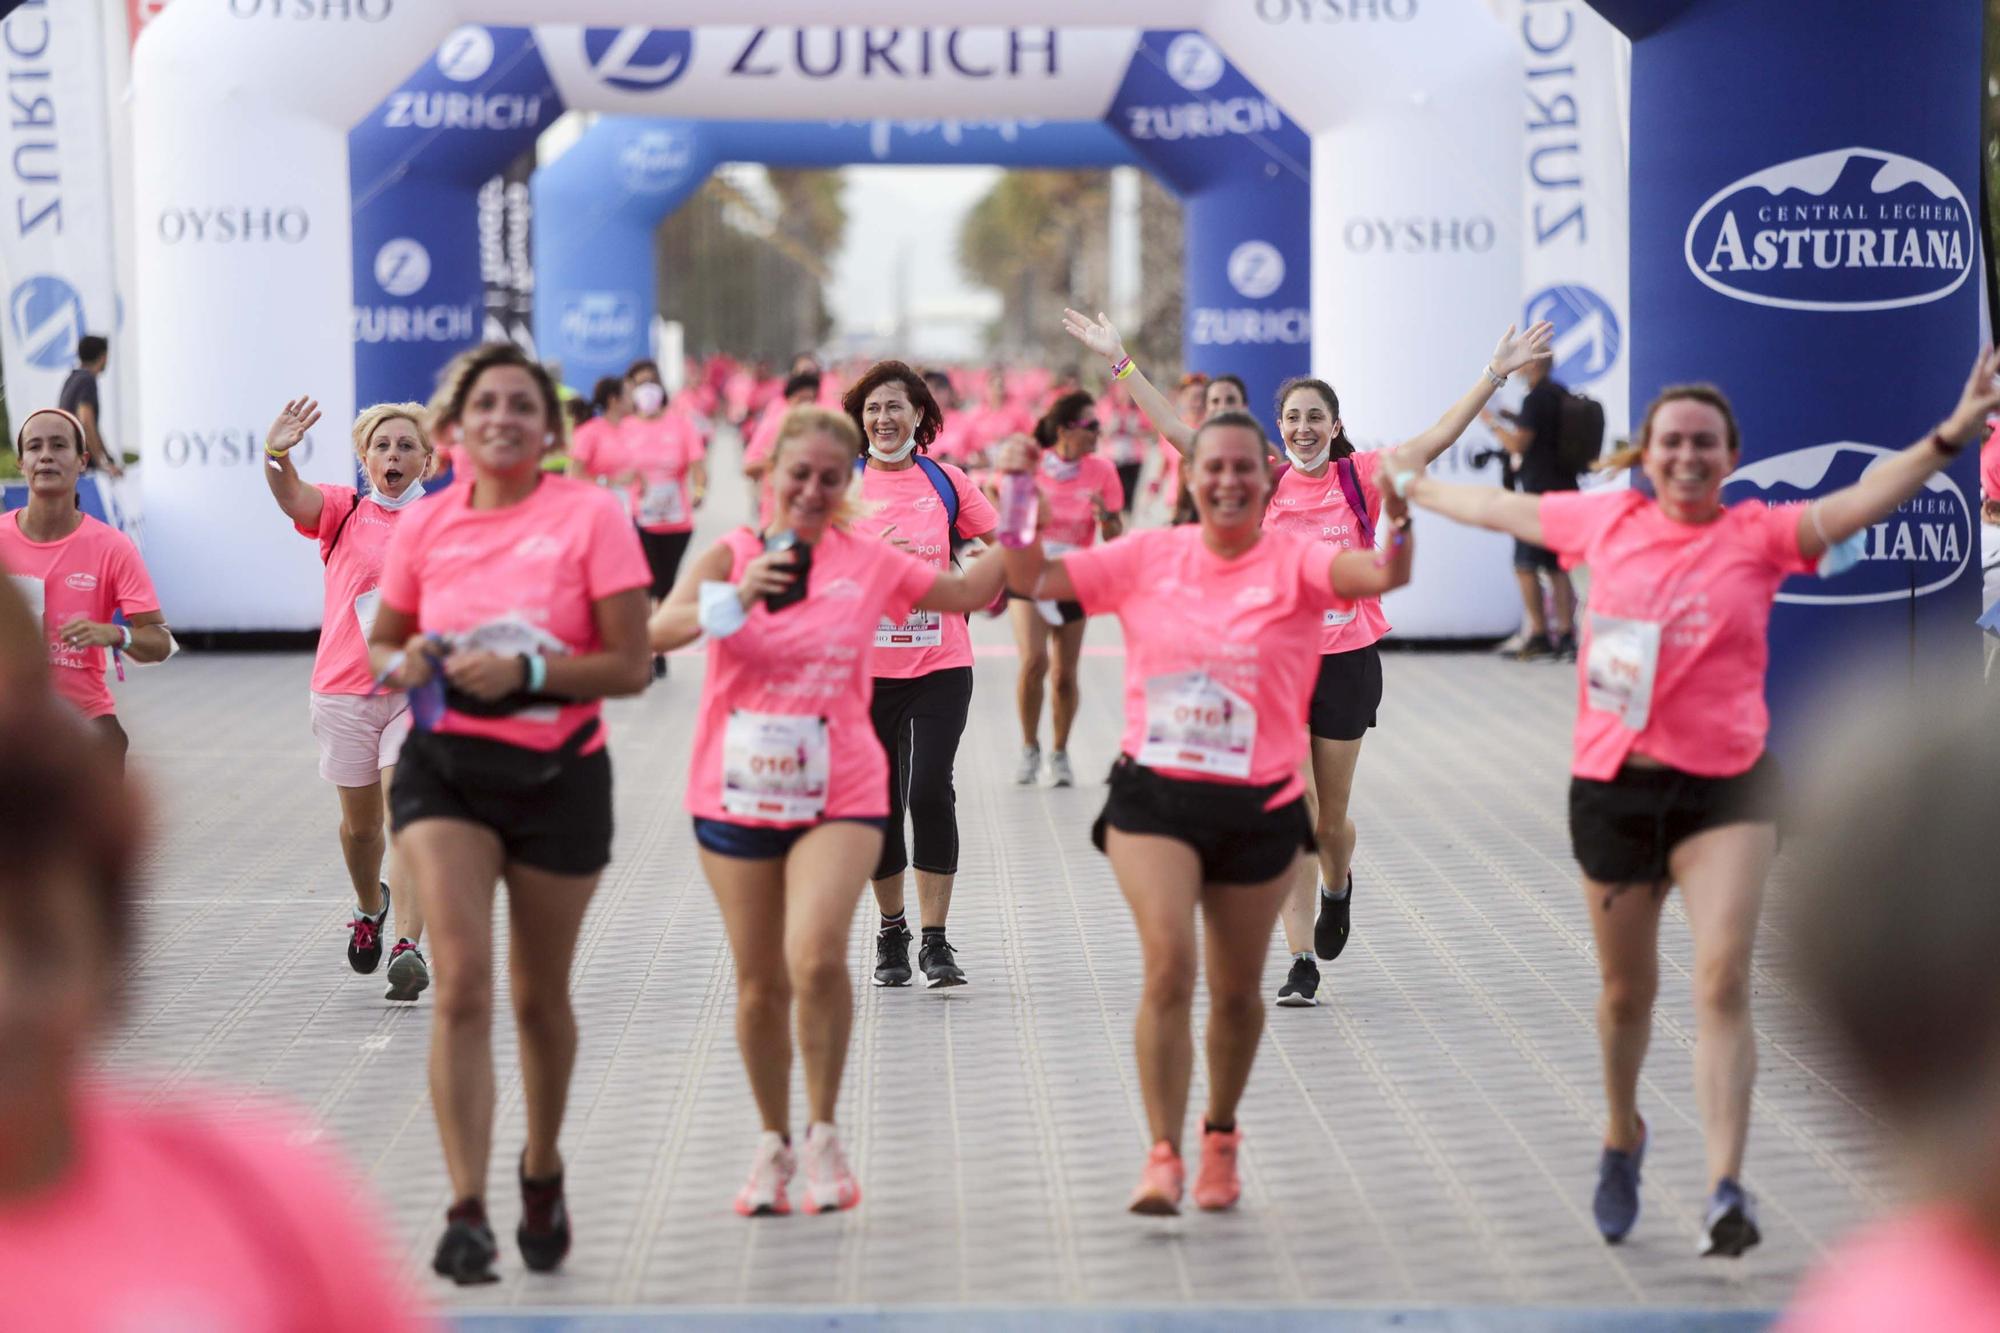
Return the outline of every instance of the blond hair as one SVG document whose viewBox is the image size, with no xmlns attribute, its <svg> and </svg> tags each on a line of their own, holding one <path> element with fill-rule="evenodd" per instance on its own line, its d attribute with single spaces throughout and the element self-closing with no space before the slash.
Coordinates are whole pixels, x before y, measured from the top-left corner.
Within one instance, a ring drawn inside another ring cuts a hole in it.
<svg viewBox="0 0 2000 1333">
<path fill-rule="evenodd" d="M 851 456 L 861 455 L 864 440 L 857 425 L 846 414 L 817 406 L 801 406 L 789 409 L 781 420 L 777 436 L 773 446 L 765 483 L 767 489 L 774 491 L 780 459 L 790 443 L 823 434 L 831 437 Z M 860 477 L 858 473 L 829 518 L 829 525 L 845 531 L 862 513 L 858 496 Z"/>
<path fill-rule="evenodd" d="M 386 422 L 394 420 L 407 420 L 414 426 L 420 443 L 427 457 L 435 451 L 427 425 L 428 409 L 422 404 L 411 402 L 397 403 L 378 403 L 363 409 L 353 424 L 352 435 L 357 456 L 365 458 L 369 441 L 377 429 Z"/>
</svg>

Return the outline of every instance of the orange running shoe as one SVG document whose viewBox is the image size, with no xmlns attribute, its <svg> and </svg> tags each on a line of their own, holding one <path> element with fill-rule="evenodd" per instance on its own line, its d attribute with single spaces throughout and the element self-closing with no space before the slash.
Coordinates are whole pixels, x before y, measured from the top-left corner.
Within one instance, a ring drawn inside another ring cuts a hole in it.
<svg viewBox="0 0 2000 1333">
<path fill-rule="evenodd" d="M 1241 1184 L 1238 1173 L 1237 1158 L 1242 1139 L 1241 1128 L 1225 1131 L 1215 1130 L 1204 1124 L 1200 1161 L 1193 1192 L 1196 1204 L 1205 1211 L 1227 1210 L 1237 1203 L 1241 1194 Z"/>
<path fill-rule="evenodd" d="M 809 1214 L 851 1209 L 860 1202 L 861 1190 L 847 1163 L 837 1131 L 831 1123 L 819 1122 L 810 1126 L 806 1134 L 800 1160 L 806 1186 L 800 1206 Z"/>
<path fill-rule="evenodd" d="M 1138 1186 L 1128 1207 L 1132 1213 L 1151 1216 L 1178 1216 L 1184 1185 L 1185 1170 L 1180 1156 L 1171 1144 L 1163 1140 L 1152 1145 Z"/>
<path fill-rule="evenodd" d="M 796 1169 L 794 1153 L 778 1132 L 763 1131 L 748 1179 L 735 1200 L 735 1210 L 744 1217 L 786 1215 L 792 1210 L 785 1190 Z"/>
</svg>

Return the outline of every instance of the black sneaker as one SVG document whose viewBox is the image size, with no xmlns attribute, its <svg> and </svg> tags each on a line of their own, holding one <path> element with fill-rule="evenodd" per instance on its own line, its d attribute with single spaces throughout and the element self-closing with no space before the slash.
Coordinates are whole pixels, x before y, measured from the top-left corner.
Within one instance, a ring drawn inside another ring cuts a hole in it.
<svg viewBox="0 0 2000 1333">
<path fill-rule="evenodd" d="M 1337 898 L 1328 895 L 1322 887 L 1318 895 L 1318 911 L 1314 928 L 1314 951 L 1321 960 L 1331 961 L 1337 958 L 1344 949 L 1350 933 L 1353 880 L 1350 871 L 1343 894 Z"/>
<path fill-rule="evenodd" d="M 522 1217 L 516 1232 L 517 1243 L 524 1262 L 531 1271 L 546 1273 L 558 1268 L 571 1246 L 571 1231 L 564 1192 L 564 1175 L 560 1170 L 552 1178 L 531 1181 L 522 1170 L 518 1176 L 522 1199 Z"/>
<path fill-rule="evenodd" d="M 1756 1221 L 1753 1201 L 1735 1180 L 1726 1178 L 1719 1182 L 1710 1199 L 1698 1245 L 1698 1254 L 1702 1257 L 1738 1257 L 1761 1241 L 1761 1236 Z"/>
<path fill-rule="evenodd" d="M 1577 660 L 1578 652 L 1577 640 L 1573 631 L 1553 638 L 1554 655 L 1557 659 L 1564 662 L 1573 663 Z"/>
<path fill-rule="evenodd" d="M 909 985 L 913 977 L 908 954 L 912 936 L 906 925 L 878 931 L 876 945 L 876 964 L 873 976 L 873 984 L 879 987 L 900 987 Z"/>
<path fill-rule="evenodd" d="M 1514 659 L 1521 662 L 1548 660 L 1555 658 L 1557 654 L 1556 646 L 1547 633 L 1530 635 L 1513 654 Z"/>
<path fill-rule="evenodd" d="M 377 914 L 365 914 L 355 911 L 350 922 L 350 940 L 347 952 L 348 961 L 355 972 L 371 975 L 379 965 L 383 950 L 383 931 L 391 911 L 390 890 L 385 882 L 380 887 L 382 906 Z"/>
<path fill-rule="evenodd" d="M 437 1246 L 433 1261 L 433 1271 L 463 1286 L 488 1284 L 499 1280 L 491 1268 L 497 1256 L 497 1245 L 481 1200 L 474 1198 L 455 1205 L 447 1212 L 447 1227 Z"/>
<path fill-rule="evenodd" d="M 955 951 L 941 932 L 934 934 L 926 933 L 919 951 L 919 965 L 926 978 L 926 988 L 956 987 L 967 984 L 964 972 L 955 962 Z"/>
<path fill-rule="evenodd" d="M 1315 1007 L 1318 1003 L 1316 995 L 1320 980 L 1317 964 L 1309 957 L 1294 958 L 1287 980 L 1277 993 L 1276 1004 L 1282 1007 Z"/>
<path fill-rule="evenodd" d="M 652 660 L 652 679 L 657 680 L 665 679 L 669 675 L 668 660 L 664 654 L 654 654 Z"/>
</svg>

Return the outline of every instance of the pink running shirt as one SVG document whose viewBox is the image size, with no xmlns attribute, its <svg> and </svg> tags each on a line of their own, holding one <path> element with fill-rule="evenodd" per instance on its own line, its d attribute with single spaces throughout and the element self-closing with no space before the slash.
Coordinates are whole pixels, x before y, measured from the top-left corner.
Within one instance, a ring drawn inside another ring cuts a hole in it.
<svg viewBox="0 0 2000 1333">
<path fill-rule="evenodd" d="M 353 1173 L 303 1137 L 298 1121 L 263 1109 L 247 1114 L 219 1100 L 154 1106 L 98 1092 L 76 1106 L 79 1156 L 63 1179 L 42 1193 L 0 1204 L 0 1325 L 10 1329 L 128 1329 L 313 1330 L 317 1333 L 372 1333 L 433 1328 L 400 1277 L 400 1256 L 383 1239 L 391 1233 L 354 1196 Z"/>
<path fill-rule="evenodd" d="M 478 634 L 498 651 L 595 652 L 604 647 L 593 616 L 593 604 L 623 591 L 651 586 L 650 573 L 638 538 L 619 500 L 589 483 L 546 474 L 526 500 L 502 509 L 473 510 L 471 482 L 419 503 L 393 531 L 379 592 L 384 603 L 412 617 L 419 632 L 458 636 Z M 534 750 L 555 750 L 584 722 L 601 714 L 601 699 L 527 709 L 508 717 L 473 717 L 448 709 L 436 729 L 439 733 L 483 737 Z M 590 754 L 604 746 L 602 730 L 583 749 Z"/>
<path fill-rule="evenodd" d="M 909 553 L 935 569 L 944 570 L 950 563 L 950 528 L 942 501 L 920 464 L 896 471 L 870 466 L 862 469 L 861 494 L 870 512 L 854 528 L 865 535 L 877 535 L 893 523 L 894 536 L 910 543 Z M 904 623 L 884 622 L 877 633 L 873 675 L 885 679 L 911 679 L 941 670 L 973 665 L 967 618 L 953 613 L 913 611 Z M 957 493 L 959 506 L 958 531 L 968 537 L 985 536 L 996 526 L 997 514 L 990 502 L 957 466 L 939 464 Z"/>
<path fill-rule="evenodd" d="M 568 456 L 592 478 L 614 476 L 626 468 L 620 428 L 622 422 L 615 424 L 600 416 L 578 425 L 572 435 Z"/>
<path fill-rule="evenodd" d="M 735 635 L 707 641 L 708 662 L 687 781 L 686 809 L 695 817 L 760 827 L 799 827 L 830 819 L 887 817 L 888 768 L 870 717 L 877 623 L 885 617 L 901 623 L 936 581 L 936 570 L 879 539 L 829 528 L 814 549 L 806 599 L 774 613 L 759 602 Z M 734 583 L 764 546 L 758 534 L 744 527 L 723 538 L 733 557 L 729 579 Z M 725 782 L 725 765 L 736 778 L 797 757 L 782 794 L 774 783 L 759 787 L 754 780 Z"/>
<path fill-rule="evenodd" d="M 1328 580 L 1334 552 L 1323 543 L 1267 529 L 1248 551 L 1228 561 L 1206 547 L 1199 524 L 1141 531 L 1061 559 L 1086 613 L 1117 613 L 1125 637 L 1126 667 L 1124 753 L 1165 776 L 1235 785 L 1284 784 L 1266 807 L 1275 809 L 1303 793 L 1299 770 L 1308 750 L 1307 715 L 1317 677 L 1322 613 L 1339 602 Z M 1156 755 L 1176 748 L 1200 767 L 1147 758 L 1150 739 Z"/>
<path fill-rule="evenodd" d="M 20 531 L 18 512 L 0 515 L 0 569 L 11 575 L 30 608 L 42 616 L 49 647 L 49 662 L 54 689 L 89 719 L 114 714 L 116 704 L 105 680 L 106 650 L 98 647 L 72 648 L 61 639 L 59 630 L 79 614 L 99 623 L 111 623 L 114 609 L 130 616 L 160 610 L 157 595 L 134 544 L 123 533 L 86 514 L 71 535 L 51 543 L 32 542 Z"/>
<path fill-rule="evenodd" d="M 1873 1333 L 1899 1329 L 1929 1333 L 1989 1333 L 2000 1328 L 2000 1255 L 1980 1234 L 1972 1219 L 1955 1207 L 1935 1205 L 1886 1220 L 1845 1241 L 1803 1283 L 1791 1309 L 1777 1326 L 1777 1333 Z"/>
<path fill-rule="evenodd" d="M 1986 500 L 2000 501 L 2000 424 L 1996 424 L 1982 446 L 1980 458 L 1980 480 L 1982 493 Z"/>
<path fill-rule="evenodd" d="M 688 475 L 691 465 L 706 454 L 698 433 L 687 419 L 669 412 L 656 417 L 628 416 L 620 425 L 624 446 L 623 465 L 640 473 L 630 492 L 631 510 L 638 525 L 647 531 L 657 533 L 692 532 L 694 524 L 693 492 Z"/>
<path fill-rule="evenodd" d="M 1769 619 L 1775 595 L 1785 578 L 1814 569 L 1798 548 L 1799 506 L 1747 501 L 1728 506 L 1714 523 L 1686 524 L 1667 519 L 1654 500 L 1634 490 L 1590 493 L 1560 492 L 1540 496 L 1539 512 L 1545 543 L 1568 568 L 1587 564 L 1592 571 L 1591 603 L 1580 629 L 1573 774 L 1587 779 L 1610 780 L 1634 750 L 1684 772 L 1712 778 L 1746 772 L 1763 752 L 1769 725 L 1765 696 Z"/>
<path fill-rule="evenodd" d="M 782 421 L 790 407 L 781 397 L 765 409 L 750 432 L 744 451 L 742 463 L 746 470 L 768 460 L 774 451 Z"/>
<path fill-rule="evenodd" d="M 1294 467 L 1286 467 L 1278 478 L 1264 520 L 1265 528 L 1291 532 L 1342 550 L 1365 550 L 1371 547 L 1344 494 L 1337 460 L 1329 460 L 1325 475 L 1314 479 Z M 1320 648 L 1322 656 L 1355 650 L 1379 642 L 1390 628 L 1379 598 L 1370 597 L 1351 602 L 1342 601 L 1326 612 Z M 1382 499 L 1376 480 L 1384 457 L 1380 452 L 1355 453 L 1351 458 L 1372 531 L 1379 529 Z"/>
<path fill-rule="evenodd" d="M 1124 503 L 1123 487 L 1113 463 L 1097 454 L 1087 454 L 1076 461 L 1074 474 L 1059 478 L 1058 472 L 1066 470 L 1053 450 L 1045 450 L 1037 474 L 1038 486 L 1048 505 L 1048 514 L 1040 532 L 1044 540 L 1068 551 L 1088 547 L 1097 541 L 1098 525 L 1090 501 L 1094 495 L 1106 511 L 1116 514 L 1122 510 Z"/>
<path fill-rule="evenodd" d="M 325 567 L 322 624 L 310 687 L 315 694 L 370 695 L 375 687 L 365 642 L 379 603 L 378 587 L 391 533 L 407 509 L 388 510 L 358 495 L 354 487 L 318 484 L 322 505 L 316 529 L 294 526 L 302 535 L 316 538 Z M 340 540 L 328 550 L 337 532 Z"/>
</svg>

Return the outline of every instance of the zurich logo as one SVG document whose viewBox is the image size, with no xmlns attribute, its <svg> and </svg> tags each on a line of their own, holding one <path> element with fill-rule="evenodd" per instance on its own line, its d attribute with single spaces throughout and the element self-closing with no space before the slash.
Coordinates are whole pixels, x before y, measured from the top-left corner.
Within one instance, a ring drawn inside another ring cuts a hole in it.
<svg viewBox="0 0 2000 1333">
<path fill-rule="evenodd" d="M 1776 600 L 1807 605 L 1844 605 L 1896 601 L 1937 592 L 1953 583 L 1967 567 L 1979 542 L 1973 507 L 1956 482 L 1942 472 L 1932 475 L 1921 490 L 1884 521 L 1865 530 L 1861 559 L 1851 570 L 1831 578 L 1800 576 L 1787 581 Z M 1757 498 L 1773 504 L 1805 500 L 1848 485 L 1897 451 L 1880 446 L 1844 441 L 1803 448 L 1746 464 L 1731 475 L 1723 487 L 1725 503 Z"/>
<path fill-rule="evenodd" d="M 558 326 L 559 337 L 564 355 L 591 361 L 623 360 L 635 355 L 642 332 L 638 299 L 630 293 L 610 291 L 583 291 L 568 296 L 563 303 Z"/>
<path fill-rule="evenodd" d="M 641 131 L 618 151 L 616 169 L 624 185 L 635 194 L 659 194 L 668 192 L 685 176 L 693 157 L 693 139 L 689 132 L 673 128 L 657 127 Z"/>
<path fill-rule="evenodd" d="M 1605 299 L 1590 288 L 1570 283 L 1547 287 L 1528 299 L 1524 323 L 1529 326 L 1546 320 L 1554 325 L 1552 348 L 1554 355 L 1551 374 L 1562 383 L 1575 389 L 1601 378 L 1616 362 L 1623 341 L 1617 313 Z"/>
<path fill-rule="evenodd" d="M 595 28 L 584 31 L 584 54 L 593 73 L 608 87 L 636 93 L 656 92 L 671 85 L 685 73 L 691 62 L 693 37 L 687 29 Z"/>
<path fill-rule="evenodd" d="M 484 27 L 469 25 L 455 30 L 440 46 L 435 59 L 440 72 L 454 82 L 469 82 L 485 75 L 492 65 L 495 53 L 494 40 Z"/>
<path fill-rule="evenodd" d="M 1276 247 L 1262 240 L 1250 240 L 1237 245 L 1229 256 L 1226 272 L 1232 286 L 1245 300 L 1262 300 L 1274 294 L 1284 282 L 1286 269 L 1283 257 Z"/>
<path fill-rule="evenodd" d="M 1174 38 L 1167 47 L 1164 62 L 1167 73 L 1183 88 L 1190 92 L 1202 92 L 1211 88 L 1222 78 L 1227 66 L 1220 52 L 1200 34 L 1184 33 Z"/>
<path fill-rule="evenodd" d="M 1686 232 L 1685 259 L 1693 274 L 1707 286 L 1733 299 L 1785 309 L 1844 311 L 1885 310 L 1943 299 L 1966 281 L 1976 259 L 1974 219 L 1963 194 L 1946 174 L 1921 161 L 1881 150 L 1853 147 L 1802 157 L 1756 172 L 1719 190 L 1695 213 Z"/>
<path fill-rule="evenodd" d="M 389 297 L 402 298 L 415 294 L 427 284 L 431 271 L 431 260 L 425 247 L 413 238 L 402 237 L 389 240 L 376 253 L 373 268 L 375 281 Z"/>
<path fill-rule="evenodd" d="M 52 275 L 39 275 L 25 279 L 13 289 L 9 299 L 9 322 L 16 343 L 30 365 L 43 370 L 65 370 L 72 364 L 79 340 L 87 328 L 81 296 L 65 279 Z"/>
</svg>

